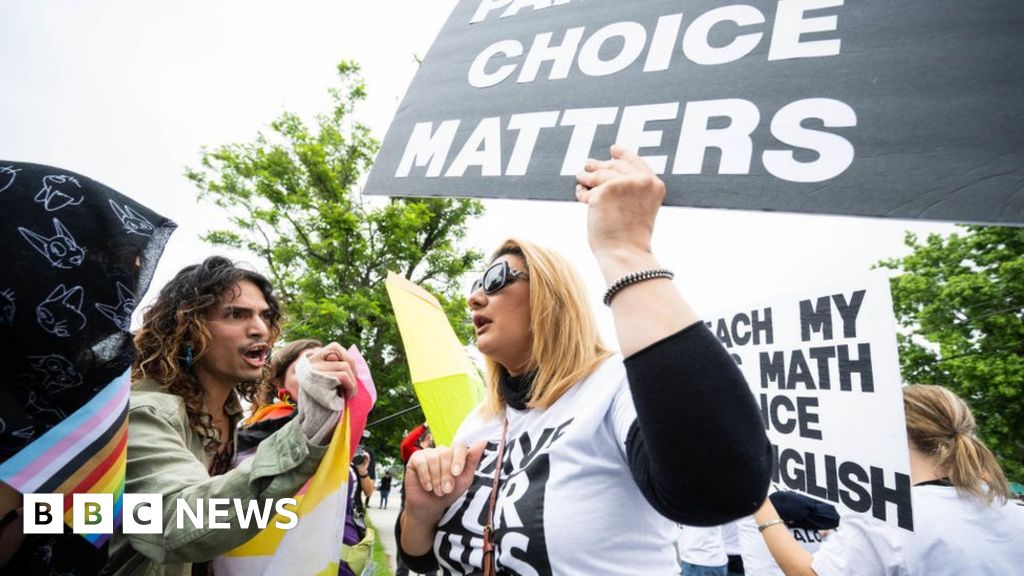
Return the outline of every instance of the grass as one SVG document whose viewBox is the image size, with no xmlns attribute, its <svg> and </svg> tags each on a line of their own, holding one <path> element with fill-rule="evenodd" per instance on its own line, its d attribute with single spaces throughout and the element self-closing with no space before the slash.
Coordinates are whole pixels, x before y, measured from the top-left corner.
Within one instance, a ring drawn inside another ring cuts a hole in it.
<svg viewBox="0 0 1024 576">
<path fill-rule="evenodd" d="M 372 523 L 368 515 L 366 515 L 365 520 L 368 526 L 374 527 L 374 545 L 372 555 L 372 559 L 375 569 L 373 573 L 374 576 L 393 576 L 393 572 L 391 571 L 389 559 L 383 547 L 380 536 L 380 532 Z"/>
</svg>

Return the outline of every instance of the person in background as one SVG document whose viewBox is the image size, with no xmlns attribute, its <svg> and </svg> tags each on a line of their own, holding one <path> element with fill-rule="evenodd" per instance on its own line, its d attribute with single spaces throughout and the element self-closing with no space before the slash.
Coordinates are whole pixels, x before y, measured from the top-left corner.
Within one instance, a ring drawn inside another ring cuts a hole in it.
<svg viewBox="0 0 1024 576">
<path fill-rule="evenodd" d="M 379 491 L 380 495 L 380 508 L 386 509 L 393 479 L 390 470 L 381 478 Z"/>
<path fill-rule="evenodd" d="M 375 450 L 367 444 L 361 442 L 357 448 L 357 453 L 365 455 L 368 462 L 367 473 L 371 482 L 373 483 L 374 489 L 369 492 L 364 493 L 362 502 L 362 506 L 364 510 L 371 507 L 371 495 L 376 489 L 377 476 L 376 475 L 377 462 Z M 364 431 L 363 439 L 368 438 L 367 431 Z"/>
<path fill-rule="evenodd" d="M 840 528 L 826 540 L 813 556 L 801 548 L 784 527 L 771 501 L 766 501 L 754 517 L 772 554 L 786 575 L 831 576 L 839 574 L 920 576 L 940 574 L 1019 574 L 1024 563 L 1024 510 L 1007 502 L 1009 490 L 1005 475 L 992 453 L 975 435 L 975 420 L 967 404 L 947 388 L 930 385 L 904 386 L 903 393 L 913 490 L 913 532 L 896 528 L 866 515 L 852 514 L 844 516 Z"/>
<path fill-rule="evenodd" d="M 356 392 L 356 380 L 347 352 L 334 342 L 307 357 L 299 356 L 298 373 L 300 408 L 293 419 L 261 442 L 253 457 L 234 465 L 237 423 L 241 420 L 241 397 L 252 403 L 270 351 L 279 331 L 280 309 L 269 282 L 258 273 L 235 266 L 229 259 L 215 256 L 181 270 L 162 290 L 143 316 L 143 324 L 135 338 L 136 352 L 128 420 L 127 475 L 125 493 L 163 494 L 165 506 L 164 518 L 175 518 L 179 500 L 196 509 L 198 499 L 221 498 L 251 500 L 290 498 L 315 473 L 347 398 Z M 114 534 L 107 571 L 116 575 L 209 574 L 210 560 L 242 544 L 258 532 L 256 524 L 242 530 L 235 519 L 233 529 L 197 528 L 168 521 L 160 534 Z"/>
<path fill-rule="evenodd" d="M 412 429 L 403 439 L 400 446 L 401 458 L 404 466 L 407 464 L 409 459 L 414 452 L 424 448 L 430 448 L 434 446 L 433 439 L 426 422 Z"/>
<path fill-rule="evenodd" d="M 242 422 L 238 432 L 240 457 L 255 453 L 258 445 L 294 418 L 298 412 L 299 385 L 297 370 L 301 360 L 315 356 L 322 348 L 322 342 L 311 339 L 300 339 L 288 343 L 273 355 L 267 375 L 258 387 L 256 408 L 251 416 Z M 368 530 L 365 521 L 365 510 L 362 505 L 364 497 L 368 498 L 373 491 L 373 482 L 369 475 L 370 460 L 364 452 L 358 450 L 352 461 L 349 472 L 345 521 L 343 531 L 341 561 L 339 565 L 339 575 L 348 576 L 358 575 L 370 560 L 372 548 L 365 545 Z M 372 532 L 369 538 L 372 545 Z"/>
<path fill-rule="evenodd" d="M 739 537 L 737 524 L 741 521 L 739 520 L 722 525 L 721 528 L 723 543 L 723 547 L 727 555 L 727 572 L 728 576 L 743 576 L 745 573 L 742 554 L 742 549 Z"/>
<path fill-rule="evenodd" d="M 369 472 L 371 465 L 371 457 L 360 447 L 353 457 L 349 472 L 348 493 L 341 559 L 338 572 L 339 576 L 359 576 L 372 559 L 374 536 L 373 530 L 367 526 L 365 519 L 366 513 L 365 502 L 368 501 L 374 491 L 374 482 Z"/>
<path fill-rule="evenodd" d="M 724 547 L 720 526 L 702 527 L 682 526 L 682 532 L 676 544 L 680 562 L 681 576 L 727 576 L 728 559 Z"/>
<path fill-rule="evenodd" d="M 236 459 L 242 459 L 253 454 L 260 443 L 294 418 L 299 394 L 296 372 L 297 359 L 301 356 L 310 356 L 323 347 L 320 341 L 312 339 L 300 339 L 288 343 L 278 351 L 272 354 L 267 376 L 261 380 L 257 388 L 255 406 L 252 414 L 241 422 L 237 437 L 238 443 Z"/>
<path fill-rule="evenodd" d="M 434 447 L 434 441 L 428 425 L 425 421 L 411 430 L 403 439 L 400 445 L 400 455 L 404 466 L 407 466 L 408 461 L 412 454 L 420 450 Z M 398 554 L 396 558 L 396 569 L 395 576 L 408 576 L 410 573 L 410 569 L 405 563 L 401 554 Z M 405 508 L 405 491 L 403 486 L 401 493 L 401 507 Z M 427 570 L 420 573 L 429 576 L 436 576 L 436 570 Z M 403 477 L 407 471 L 406 467 Z"/>
<path fill-rule="evenodd" d="M 839 526 L 840 520 L 838 512 L 834 506 L 793 491 L 779 490 L 771 493 L 769 497 L 774 508 L 796 542 L 808 553 L 813 554 L 818 551 L 825 537 Z M 735 522 L 742 551 L 745 573 L 749 576 L 783 576 L 783 573 L 769 551 L 753 518 L 749 517 Z"/>
<path fill-rule="evenodd" d="M 261 381 L 257 391 L 257 398 L 261 406 L 277 403 L 287 403 L 294 406 L 298 401 L 298 389 L 299 385 L 296 373 L 298 356 L 309 356 L 317 350 L 323 347 L 322 343 L 315 339 L 298 339 L 290 342 L 272 354 L 268 376 Z"/>
<path fill-rule="evenodd" d="M 450 447 L 421 450 L 411 455 L 404 483 L 406 503 L 396 531 L 401 553 L 412 568 L 442 567 L 449 574 L 499 573 L 624 576 L 679 573 L 673 545 L 678 535 L 677 523 L 711 527 L 754 512 L 766 496 L 771 467 L 771 450 L 757 404 L 735 362 L 686 302 L 650 250 L 654 224 L 666 187 L 639 156 L 615 145 L 610 161 L 589 161 L 577 180 L 576 197 L 586 205 L 589 244 L 609 287 L 603 300 L 610 306 L 623 359 L 613 354 L 601 341 L 581 280 L 564 257 L 526 241 L 510 239 L 500 245 L 468 299 L 479 349 L 487 362 L 487 399 L 464 420 Z"/>
</svg>

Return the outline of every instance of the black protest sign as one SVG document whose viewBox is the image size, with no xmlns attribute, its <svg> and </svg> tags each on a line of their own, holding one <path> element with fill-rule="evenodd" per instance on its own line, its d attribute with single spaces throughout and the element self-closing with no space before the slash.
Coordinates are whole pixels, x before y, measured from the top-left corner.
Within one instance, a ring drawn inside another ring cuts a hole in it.
<svg viewBox="0 0 1024 576">
<path fill-rule="evenodd" d="M 867 514 L 905 529 L 913 530 L 908 455 L 893 312 L 887 276 L 879 272 L 839 287 L 778 298 L 715 315 L 706 322 L 740 366 L 758 402 L 775 457 L 774 482 L 848 510 Z"/>
<path fill-rule="evenodd" d="M 667 203 L 675 205 L 1011 224 L 1024 224 L 1021 178 L 1024 161 L 1024 61 L 1019 32 L 1024 26 L 1024 3 L 1017 0 L 901 0 L 784 0 L 735 3 L 667 0 L 464 0 L 458 4 L 426 57 L 389 130 L 365 188 L 369 194 L 574 200 L 574 176 L 588 157 L 604 158 L 615 141 L 637 151 L 668 183 Z"/>
</svg>

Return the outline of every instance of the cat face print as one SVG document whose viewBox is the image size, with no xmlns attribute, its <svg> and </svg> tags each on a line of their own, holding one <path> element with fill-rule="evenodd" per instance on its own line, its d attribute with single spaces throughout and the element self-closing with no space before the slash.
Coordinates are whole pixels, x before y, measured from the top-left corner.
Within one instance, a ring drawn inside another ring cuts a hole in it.
<svg viewBox="0 0 1024 576">
<path fill-rule="evenodd" d="M 29 357 L 31 368 L 43 375 L 42 387 L 48 392 L 53 393 L 77 386 L 82 385 L 82 378 L 77 372 L 74 365 L 64 357 L 52 354 L 45 356 Z"/>
<path fill-rule="evenodd" d="M 10 166 L 0 166 L 0 193 L 1 193 L 8 189 L 14 182 L 19 171 L 19 169 L 15 169 Z"/>
<path fill-rule="evenodd" d="M 34 390 L 29 390 L 26 403 L 26 412 L 31 415 L 55 421 L 59 421 L 66 418 L 64 411 L 49 404 L 45 399 L 40 397 Z"/>
<path fill-rule="evenodd" d="M 18 228 L 19 232 L 32 247 L 47 258 L 53 267 L 69 269 L 79 266 L 84 260 L 85 250 L 77 244 L 76 240 L 57 218 L 53 219 L 55 235 L 50 238 L 23 227 Z"/>
<path fill-rule="evenodd" d="M 109 204 L 117 217 L 119 218 L 126 231 L 130 233 L 147 236 L 151 236 L 156 228 L 146 218 L 136 212 L 127 203 L 122 207 L 117 205 L 113 200 L 109 200 Z"/>
<path fill-rule="evenodd" d="M 99 312 L 109 319 L 119 328 L 126 331 L 130 329 L 131 315 L 136 305 L 136 298 L 133 292 L 118 281 L 116 284 L 119 300 L 117 304 L 113 305 L 98 303 L 95 306 Z"/>
<path fill-rule="evenodd" d="M 80 183 L 74 177 L 63 175 L 50 175 L 43 178 L 42 187 L 35 197 L 35 201 L 42 204 L 47 211 L 51 212 L 59 210 L 65 207 L 81 204 L 84 198 Z"/>
<path fill-rule="evenodd" d="M 69 337 L 73 331 L 81 330 L 86 324 L 86 318 L 81 312 L 81 308 L 84 297 L 84 289 L 80 286 L 76 286 L 69 290 L 61 283 L 49 295 L 36 309 L 37 322 L 47 332 L 59 337 Z"/>
</svg>

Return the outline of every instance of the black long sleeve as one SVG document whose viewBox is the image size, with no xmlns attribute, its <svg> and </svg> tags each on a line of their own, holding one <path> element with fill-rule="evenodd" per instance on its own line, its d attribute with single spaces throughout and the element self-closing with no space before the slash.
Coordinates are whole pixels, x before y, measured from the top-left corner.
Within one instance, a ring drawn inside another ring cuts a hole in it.
<svg viewBox="0 0 1024 576">
<path fill-rule="evenodd" d="M 432 550 L 421 556 L 412 556 L 405 553 L 402 548 L 401 543 L 401 516 L 404 512 L 406 500 L 405 495 L 405 488 L 403 484 L 401 491 L 401 507 L 394 528 L 394 534 L 398 557 L 396 561 L 401 561 L 405 566 L 418 573 L 423 574 L 433 574 L 438 570 L 439 566 L 437 559 Z M 403 475 L 403 483 L 405 477 L 408 473 L 407 463 Z"/>
<path fill-rule="evenodd" d="M 439 564 L 437 559 L 432 550 L 421 556 L 412 556 L 404 552 L 401 545 L 401 514 L 404 510 L 404 505 L 398 519 L 395 523 L 394 529 L 397 553 L 406 567 L 417 573 L 424 574 L 436 572 L 439 568 Z"/>
<path fill-rule="evenodd" d="M 665 517 L 694 527 L 718 525 L 753 513 L 766 498 L 771 470 L 771 450 L 758 407 L 741 372 L 725 349 L 703 323 L 699 322 L 625 359 L 625 365 L 637 416 L 628 434 L 627 447 L 629 463 L 634 479 L 648 502 Z"/>
</svg>

